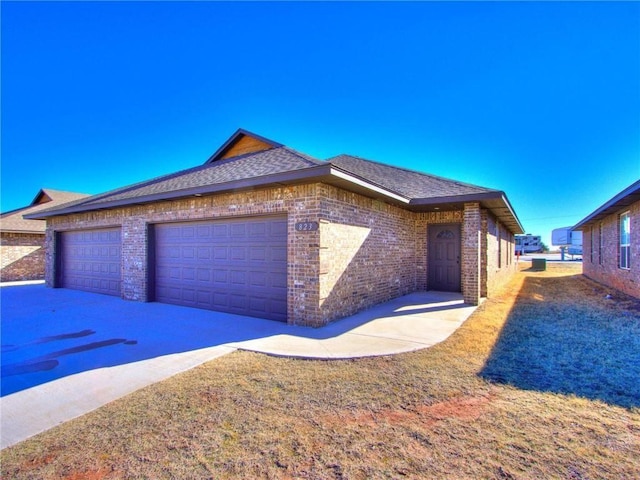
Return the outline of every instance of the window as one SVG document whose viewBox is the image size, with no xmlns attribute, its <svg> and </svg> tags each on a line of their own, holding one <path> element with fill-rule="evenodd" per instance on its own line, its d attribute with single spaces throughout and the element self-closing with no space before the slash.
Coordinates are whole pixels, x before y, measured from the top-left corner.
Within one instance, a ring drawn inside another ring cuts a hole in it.
<svg viewBox="0 0 640 480">
<path fill-rule="evenodd" d="M 594 232 L 595 230 L 592 226 L 590 229 L 590 263 L 593 263 L 594 251 L 595 246 L 594 245 Z"/>
<path fill-rule="evenodd" d="M 602 265 L 603 261 L 602 257 L 603 247 L 603 241 L 604 243 L 603 236 L 603 226 L 601 222 L 599 225 L 599 239 L 598 254 L 599 264 Z"/>
<path fill-rule="evenodd" d="M 502 243 L 500 225 L 498 222 L 496 225 L 496 234 L 498 246 L 497 256 L 498 264 L 498 268 L 502 268 Z"/>
<path fill-rule="evenodd" d="M 630 269 L 630 246 L 631 242 L 630 233 L 631 229 L 630 220 L 630 212 L 626 212 L 620 215 L 620 268 L 626 269 Z"/>
</svg>

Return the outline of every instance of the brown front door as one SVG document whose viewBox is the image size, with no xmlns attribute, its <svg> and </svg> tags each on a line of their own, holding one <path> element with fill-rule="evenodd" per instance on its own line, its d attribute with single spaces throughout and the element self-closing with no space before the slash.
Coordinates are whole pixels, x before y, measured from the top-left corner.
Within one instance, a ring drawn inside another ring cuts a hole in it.
<svg viewBox="0 0 640 480">
<path fill-rule="evenodd" d="M 460 224 L 444 224 L 442 225 L 433 225 L 429 226 L 428 237 L 428 290 L 453 291 L 457 292 L 461 291 L 460 242 Z"/>
</svg>

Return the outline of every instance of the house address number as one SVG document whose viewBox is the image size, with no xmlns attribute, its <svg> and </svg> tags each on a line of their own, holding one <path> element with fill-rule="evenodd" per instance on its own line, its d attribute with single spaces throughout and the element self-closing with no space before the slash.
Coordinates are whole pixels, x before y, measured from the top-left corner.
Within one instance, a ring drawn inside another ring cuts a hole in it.
<svg viewBox="0 0 640 480">
<path fill-rule="evenodd" d="M 309 231 L 314 231 L 318 230 L 319 226 L 318 222 L 299 222 L 295 224 L 295 230 L 300 232 Z"/>
</svg>

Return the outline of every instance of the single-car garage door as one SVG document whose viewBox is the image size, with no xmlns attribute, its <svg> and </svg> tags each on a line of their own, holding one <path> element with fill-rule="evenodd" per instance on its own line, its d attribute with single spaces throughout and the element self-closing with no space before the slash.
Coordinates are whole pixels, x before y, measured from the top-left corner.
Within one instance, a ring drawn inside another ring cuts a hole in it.
<svg viewBox="0 0 640 480">
<path fill-rule="evenodd" d="M 155 226 L 155 301 L 282 321 L 287 320 L 287 217 L 253 217 L 211 221 L 159 224 Z"/>
<path fill-rule="evenodd" d="M 120 296 L 121 292 L 121 228 L 110 228 L 102 229 L 61 232 L 58 238 L 58 252 L 59 256 L 57 285 L 61 287 L 111 295 Z"/>
</svg>

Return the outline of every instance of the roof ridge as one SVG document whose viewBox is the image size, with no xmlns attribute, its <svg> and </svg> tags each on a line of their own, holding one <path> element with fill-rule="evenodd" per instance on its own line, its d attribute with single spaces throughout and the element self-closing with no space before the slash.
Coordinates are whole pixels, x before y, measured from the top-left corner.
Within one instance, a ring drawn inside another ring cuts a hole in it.
<svg viewBox="0 0 640 480">
<path fill-rule="evenodd" d="M 325 162 L 312 156 L 296 150 L 290 147 L 286 146 L 281 146 L 283 147 L 278 147 L 284 149 L 304 160 L 309 162 L 313 164 L 314 165 L 323 165 Z"/>
<path fill-rule="evenodd" d="M 349 157 L 353 158 L 385 167 L 403 171 L 449 182 L 457 185 L 471 187 L 481 189 L 488 192 L 498 192 L 502 190 L 489 188 L 474 184 L 460 181 L 446 177 L 441 176 L 416 170 L 389 164 L 374 160 L 369 159 L 355 155 L 347 154 L 342 153 L 326 160 L 326 161 L 331 163 L 335 159 L 339 157 Z"/>
<path fill-rule="evenodd" d="M 66 190 L 62 190 L 45 187 L 44 187 L 40 189 L 45 192 L 53 192 L 66 194 L 79 195 L 90 195 L 81 192 L 77 192 Z"/>
</svg>

